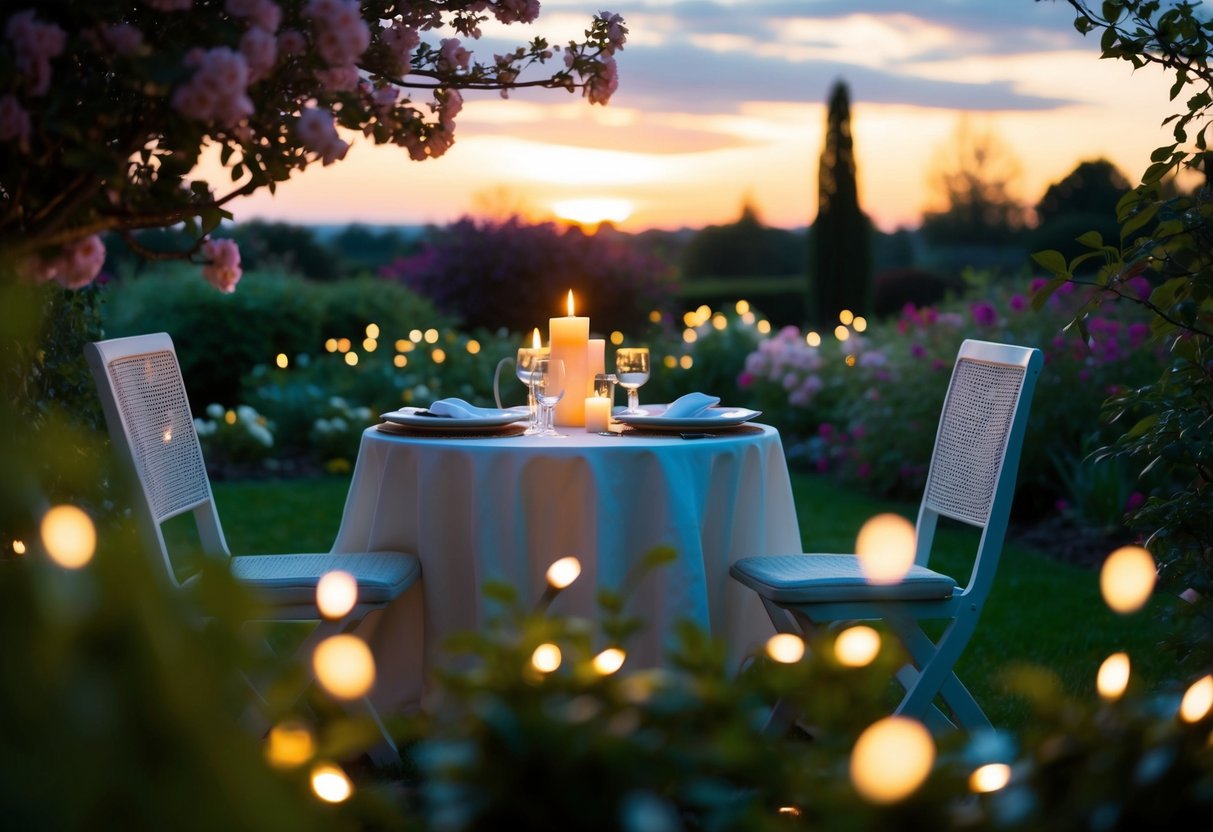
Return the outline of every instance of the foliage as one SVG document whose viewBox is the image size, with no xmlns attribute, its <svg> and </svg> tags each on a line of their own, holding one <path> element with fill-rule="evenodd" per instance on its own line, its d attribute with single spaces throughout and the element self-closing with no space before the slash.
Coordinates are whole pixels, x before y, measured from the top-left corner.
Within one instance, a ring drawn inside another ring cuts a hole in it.
<svg viewBox="0 0 1213 832">
<path fill-rule="evenodd" d="M 819 162 L 819 182 L 818 209 L 810 237 L 810 323 L 823 326 L 836 320 L 841 310 L 848 310 L 859 315 L 871 315 L 873 298 L 872 247 L 870 223 L 859 207 L 853 140 L 851 132 L 849 93 L 847 86 L 839 80 L 831 90 L 824 147 Z"/>
<path fill-rule="evenodd" d="M 270 272 L 250 274 L 240 292 L 224 295 L 210 290 L 201 279 L 185 270 L 161 265 L 155 272 L 117 282 L 103 289 L 105 334 L 109 338 L 164 330 L 172 336 L 195 414 L 213 402 L 229 408 L 248 399 L 241 380 L 253 366 L 273 363 L 280 353 L 292 361 L 319 353 L 327 339 L 344 338 L 361 347 L 371 323 L 402 339 L 411 330 L 447 325 L 428 303 L 397 284 L 367 277 L 322 284 Z"/>
<path fill-rule="evenodd" d="M 313 280 L 332 281 L 341 277 L 342 266 L 333 250 L 318 241 L 314 231 L 308 227 L 285 223 L 254 220 L 235 225 L 231 230 L 223 229 L 215 236 L 229 236 L 239 244 L 244 271 L 262 270 L 297 274 Z"/>
<path fill-rule="evenodd" d="M 1166 487 L 1157 489 L 1130 518 L 1144 534 L 1158 565 L 1162 586 L 1175 593 L 1192 588 L 1193 609 L 1177 630 L 1173 646 L 1179 656 L 1207 666 L 1213 659 L 1213 532 L 1208 504 L 1213 481 L 1213 439 L 1206 427 L 1213 407 L 1213 237 L 1210 233 L 1213 197 L 1206 185 L 1189 194 L 1167 192 L 1168 178 L 1186 170 L 1203 175 L 1213 162 L 1206 140 L 1213 106 L 1209 91 L 1213 82 L 1213 35 L 1193 4 L 1166 5 L 1138 0 L 1109 0 L 1096 9 L 1084 0 L 1069 0 L 1076 12 L 1075 26 L 1081 33 L 1101 32 L 1102 58 L 1126 61 L 1135 67 L 1154 66 L 1175 75 L 1170 95 L 1178 110 L 1163 122 L 1171 125 L 1174 142 L 1156 149 L 1139 185 L 1118 202 L 1119 240 L 1107 241 L 1095 231 L 1077 239 L 1086 251 L 1070 260 L 1056 250 L 1038 252 L 1034 258 L 1055 276 L 1036 301 L 1042 304 L 1049 293 L 1077 283 L 1094 286 L 1075 316 L 1075 329 L 1086 334 L 1091 317 L 1113 300 L 1127 298 L 1139 304 L 1147 314 L 1155 341 L 1169 349 L 1169 357 L 1158 380 L 1121 391 L 1108 400 L 1106 414 L 1121 432 L 1103 453 L 1128 458 L 1158 476 Z M 1133 285 L 1145 281 L 1151 289 L 1147 297 L 1135 296 Z"/>
<path fill-rule="evenodd" d="M 964 292 L 965 286 L 963 280 L 922 268 L 903 266 L 877 272 L 875 276 L 873 314 L 877 319 L 898 315 L 908 304 L 917 307 L 931 306 Z"/>
<path fill-rule="evenodd" d="M 204 239 L 227 217 L 231 199 L 268 189 L 318 161 L 326 165 L 344 157 L 350 144 L 336 132 L 338 126 L 378 144 L 396 144 L 414 161 L 440 156 L 452 143 L 463 90 L 510 90 L 533 86 L 582 92 L 593 103 L 606 104 L 618 81 L 614 54 L 623 47 L 627 32 L 620 17 L 604 11 L 590 21 L 583 41 L 569 41 L 563 49 L 539 36 L 524 46 L 488 57 L 474 55 L 466 46 L 480 37 L 482 23 L 531 23 L 538 16 L 538 3 L 424 0 L 407 4 L 348 0 L 228 0 L 224 3 L 163 0 L 82 4 L 57 0 L 6 13 L 0 51 L 0 110 L 5 115 L 0 154 L 5 176 L 0 195 L 0 251 L 11 269 L 40 280 L 55 279 L 74 289 L 94 279 L 104 257 L 102 233 L 183 224 L 194 242 L 187 251 L 155 252 L 127 235 L 127 244 L 147 256 L 204 258 L 227 276 L 209 272 L 217 285 L 229 290 L 239 275 L 239 257 L 207 245 Z M 232 176 L 226 191 L 195 173 L 206 148 Z M 548 75 L 543 67 L 562 50 L 563 66 Z M 426 38 L 446 27 L 453 36 L 437 42 Z"/>
<path fill-rule="evenodd" d="M 262 462 L 270 456 L 274 447 L 273 424 L 249 405 L 239 405 L 231 409 L 213 403 L 206 408 L 205 418 L 194 418 L 194 425 L 208 463 L 219 465 L 240 465 Z"/>
<path fill-rule="evenodd" d="M 517 333 L 530 333 L 535 326 L 543 330 L 549 317 L 566 314 L 566 292 L 573 290 L 579 310 L 593 309 L 592 323 L 599 331 L 628 330 L 655 308 L 663 306 L 671 277 L 668 266 L 628 246 L 614 235 L 587 235 L 576 227 L 561 228 L 552 223 L 528 224 L 516 216 L 503 221 L 464 219 L 431 234 L 422 253 L 399 261 L 382 271 L 431 300 L 443 311 L 457 316 L 467 328 L 502 328 Z"/>
<path fill-rule="evenodd" d="M 1085 232 L 1095 230 L 1107 238 L 1113 238 L 1118 232 L 1115 209 L 1119 200 L 1130 187 L 1126 179 L 1112 163 L 1103 159 L 1082 162 L 1060 182 L 1051 184 L 1036 206 L 1038 226 L 1026 235 L 1026 245 L 1031 250 L 1053 249 L 1061 251 L 1071 258 L 1083 250 L 1076 240 Z"/>
<path fill-rule="evenodd" d="M 681 273 L 684 278 L 693 282 L 695 278 L 748 278 L 757 275 L 798 275 L 803 273 L 804 239 L 800 234 L 763 225 L 754 207 L 748 202 L 743 205 L 741 216 L 732 224 L 706 227 L 697 231 L 687 244 L 681 258 Z"/>
</svg>

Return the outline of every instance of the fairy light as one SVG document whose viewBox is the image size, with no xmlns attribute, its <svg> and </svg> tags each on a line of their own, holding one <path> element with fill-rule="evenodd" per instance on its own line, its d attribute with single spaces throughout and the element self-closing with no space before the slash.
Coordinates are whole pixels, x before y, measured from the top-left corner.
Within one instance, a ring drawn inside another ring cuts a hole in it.
<svg viewBox="0 0 1213 832">
<path fill-rule="evenodd" d="M 531 657 L 531 664 L 538 671 L 544 673 L 550 673 L 558 669 L 562 661 L 562 655 L 559 647 L 551 643 L 544 643 L 535 648 Z"/>
<path fill-rule="evenodd" d="M 237 421 L 237 415 L 234 410 L 228 409 L 224 415 L 224 420 L 226 424 L 231 425 L 235 425 Z"/>
<path fill-rule="evenodd" d="M 481 352 L 481 345 L 477 339 L 469 339 L 466 345 L 466 349 L 469 354 L 475 355 Z"/>
<path fill-rule="evenodd" d="M 859 737 L 852 752 L 850 763 L 850 778 L 857 791 L 867 801 L 877 804 L 892 804 L 912 794 L 926 779 L 934 762 L 935 746 L 931 735 L 920 722 L 906 717 L 892 715 L 869 726 Z"/>
<path fill-rule="evenodd" d="M 850 336 L 850 332 L 848 328 L 842 325 L 840 325 L 835 328 L 834 333 L 836 340 L 843 342 L 847 341 Z"/>
<path fill-rule="evenodd" d="M 737 301 L 735 305 L 735 310 L 738 315 L 743 315 L 750 311 L 750 303 L 743 299 Z"/>
<path fill-rule="evenodd" d="M 855 548 L 861 570 L 870 584 L 891 584 L 901 580 L 913 564 L 916 546 L 916 534 L 914 525 L 907 519 L 897 514 L 883 513 L 870 518 L 861 528 L 857 538 Z"/>
<path fill-rule="evenodd" d="M 806 342 L 809 347 L 819 347 L 821 343 L 821 337 L 819 333 L 815 331 L 810 331 L 806 336 Z"/>
<path fill-rule="evenodd" d="M 1154 560 L 1148 551 L 1139 546 L 1124 546 L 1112 552 L 1105 561 L 1100 571 L 1100 587 L 1104 600 L 1113 611 L 1122 614 L 1129 614 L 1137 611 L 1146 603 L 1153 591 L 1157 575 Z"/>
<path fill-rule="evenodd" d="M 378 341 L 374 338 L 367 337 L 369 338 L 364 339 L 362 343 L 363 350 L 367 352 L 374 352 L 378 346 Z"/>
<path fill-rule="evenodd" d="M 684 342 L 688 344 L 696 342 L 698 338 L 696 330 L 688 328 L 684 330 L 682 337 Z"/>
<path fill-rule="evenodd" d="M 436 364 L 441 364 L 445 362 L 447 356 L 445 350 L 439 347 L 435 347 L 431 352 L 431 361 Z"/>
<path fill-rule="evenodd" d="M 713 328 L 717 330 L 724 330 L 727 326 L 727 319 L 723 314 L 717 313 L 712 316 L 711 321 Z"/>
<path fill-rule="evenodd" d="M 698 325 L 698 315 L 693 311 L 689 311 L 683 314 L 683 325 L 689 328 Z"/>
<path fill-rule="evenodd" d="M 742 314 L 741 318 L 742 322 L 748 326 L 753 325 L 757 319 L 756 314 L 752 311 L 748 311 Z"/>
<path fill-rule="evenodd" d="M 350 339 L 344 337 L 337 340 L 337 351 L 343 353 L 348 353 L 352 347 L 352 343 Z"/>
<path fill-rule="evenodd" d="M 860 316 L 856 316 L 852 323 L 852 327 L 858 334 L 866 331 L 868 323 L 865 317 Z"/>
<path fill-rule="evenodd" d="M 334 764 L 321 764 L 312 769 L 310 782 L 313 792 L 322 800 L 331 803 L 339 803 L 345 801 L 352 795 L 353 787 L 351 782 L 343 770 Z"/>
<path fill-rule="evenodd" d="M 431 344 L 436 343 L 439 337 L 438 329 L 430 328 L 424 332 L 424 339 L 426 343 Z"/>
<path fill-rule="evenodd" d="M 572 584 L 579 576 L 581 572 L 581 564 L 575 556 L 568 556 L 559 559 L 551 564 L 546 573 L 546 579 L 548 584 L 555 589 L 561 590 Z"/>
<path fill-rule="evenodd" d="M 358 355 L 353 352 L 347 352 L 344 357 L 344 361 L 347 365 L 352 367 L 357 365 L 359 360 Z"/>
<path fill-rule="evenodd" d="M 875 629 L 866 625 L 856 625 L 843 630 L 835 640 L 834 649 L 837 660 L 843 665 L 849 667 L 861 667 L 869 665 L 879 653 L 881 645 L 881 637 Z"/>
<path fill-rule="evenodd" d="M 667 355 L 663 357 L 662 362 L 665 367 L 669 369 L 674 369 L 677 365 L 677 357 L 671 355 Z"/>
<path fill-rule="evenodd" d="M 1097 691 L 1102 698 L 1109 701 L 1115 701 L 1123 695 L 1127 687 L 1131 668 L 1128 653 L 1118 652 L 1109 656 L 1102 662 L 1097 674 L 1096 683 Z"/>
<path fill-rule="evenodd" d="M 409 333 L 409 339 L 413 344 L 420 343 L 423 339 L 424 335 L 420 329 L 412 329 Z"/>
<path fill-rule="evenodd" d="M 277 367 L 281 369 L 286 369 L 289 364 L 288 356 L 284 353 L 279 353 L 276 357 L 275 362 Z"/>
<path fill-rule="evenodd" d="M 316 646 L 313 656 L 313 666 L 318 682 L 332 695 L 340 699 L 350 700 L 360 698 L 368 693 L 375 681 L 375 664 L 370 649 L 362 639 L 352 634 L 340 634 L 326 638 Z"/>
<path fill-rule="evenodd" d="M 398 354 L 399 355 L 394 356 L 393 361 L 394 366 L 398 368 L 403 368 L 407 366 L 408 360 L 406 356 Z"/>
<path fill-rule="evenodd" d="M 662 319 L 662 314 L 660 310 L 655 309 L 650 311 L 648 318 L 651 323 L 660 323 Z"/>
<path fill-rule="evenodd" d="M 767 640 L 765 649 L 768 656 L 779 663 L 788 664 L 793 664 L 800 661 L 805 652 L 805 645 L 803 639 L 792 633 L 778 633 Z"/>
<path fill-rule="evenodd" d="M 411 343 L 404 339 L 397 339 L 394 344 L 394 347 L 397 352 L 405 352 L 407 348 L 411 348 Z"/>
<path fill-rule="evenodd" d="M 1182 720 L 1189 723 L 1194 723 L 1204 718 L 1213 706 L 1213 675 L 1206 675 L 1192 684 L 1185 692 L 1180 705 L 1179 715 Z"/>
<path fill-rule="evenodd" d="M 624 334 L 618 330 L 610 332 L 609 338 L 613 346 L 618 346 L 622 344 L 624 340 Z"/>
<path fill-rule="evenodd" d="M 26 552 L 26 546 L 23 540 L 18 539 L 14 539 L 11 544 L 11 548 L 14 554 L 19 555 L 24 555 Z"/>
<path fill-rule="evenodd" d="M 365 329 L 365 334 L 367 338 L 374 339 L 378 339 L 380 335 L 380 327 L 374 323 L 369 323 Z"/>
<path fill-rule="evenodd" d="M 842 325 L 849 326 L 854 320 L 854 315 L 852 311 L 848 309 L 844 309 L 839 312 L 839 320 Z"/>
<path fill-rule="evenodd" d="M 1011 767 L 1004 763 L 990 763 L 979 767 L 972 772 L 968 780 L 970 791 L 977 793 L 989 793 L 1000 790 L 1010 782 L 1011 776 Z"/>
<path fill-rule="evenodd" d="M 64 504 L 55 506 L 46 513 L 41 521 L 40 534 L 44 548 L 52 561 L 63 568 L 78 569 L 88 564 L 94 555 L 96 544 L 96 532 L 93 522 L 85 512 L 76 506 Z"/>
<path fill-rule="evenodd" d="M 342 570 L 331 570 L 320 577 L 316 589 L 316 601 L 320 614 L 327 619 L 340 619 L 349 613 L 357 603 L 358 593 L 357 582 L 353 575 Z"/>
<path fill-rule="evenodd" d="M 626 653 L 621 649 L 613 647 L 602 650 L 592 661 L 592 665 L 597 673 L 603 676 L 610 675 L 618 671 L 622 666 L 626 658 Z"/>
<path fill-rule="evenodd" d="M 844 363 L 849 367 L 854 367 L 856 363 L 856 358 L 854 354 L 847 354 L 844 359 Z"/>
<path fill-rule="evenodd" d="M 310 730 L 302 723 L 287 721 L 276 725 L 270 730 L 265 748 L 265 756 L 270 765 L 279 768 L 294 768 L 302 765 L 312 758 L 315 752 L 315 742 Z"/>
<path fill-rule="evenodd" d="M 327 338 L 324 344 L 324 348 L 327 352 L 332 353 L 337 351 L 338 347 L 338 343 L 337 339 L 333 338 Z"/>
<path fill-rule="evenodd" d="M 764 334 L 769 334 L 771 330 L 771 325 L 769 321 L 764 319 L 759 321 L 758 322 L 756 327 L 759 333 Z"/>
<path fill-rule="evenodd" d="M 680 367 L 685 370 L 690 369 L 693 365 L 694 357 L 688 354 L 680 357 L 678 362 Z"/>
</svg>

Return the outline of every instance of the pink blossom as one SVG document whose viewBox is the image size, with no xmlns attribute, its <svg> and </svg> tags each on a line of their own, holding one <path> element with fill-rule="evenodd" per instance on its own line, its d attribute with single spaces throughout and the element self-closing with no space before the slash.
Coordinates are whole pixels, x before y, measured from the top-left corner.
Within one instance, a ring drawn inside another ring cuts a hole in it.
<svg viewBox="0 0 1213 832">
<path fill-rule="evenodd" d="M 439 54 L 438 69 L 446 71 L 452 71 L 456 69 L 468 70 L 471 55 L 470 51 L 461 46 L 461 41 L 457 38 L 441 39 Z"/>
<path fill-rule="evenodd" d="M 441 125 L 449 131 L 453 129 L 455 116 L 461 111 L 463 104 L 461 93 L 455 89 L 450 89 L 440 95 L 437 105 L 437 111 Z"/>
<path fill-rule="evenodd" d="M 1150 335 L 1150 325 L 1140 322 L 1136 322 L 1129 325 L 1127 329 L 1127 333 L 1131 347 L 1136 348 L 1146 341 Z"/>
<path fill-rule="evenodd" d="M 243 55 L 225 47 L 217 47 L 206 51 L 192 50 L 185 58 L 186 65 L 197 67 L 189 82 L 175 89 L 172 99 L 173 106 L 184 116 L 199 121 L 213 121 L 225 127 L 233 127 L 253 113 L 253 105 L 246 92 L 249 74 L 248 64 Z"/>
<path fill-rule="evenodd" d="M 1026 309 L 1028 305 L 1028 302 L 1026 297 L 1020 294 L 1014 294 L 1009 300 L 1009 306 L 1013 312 L 1020 312 Z"/>
<path fill-rule="evenodd" d="M 30 116 L 12 93 L 0 97 L 0 141 L 17 141 L 22 150 L 28 149 L 28 145 L 31 126 Z"/>
<path fill-rule="evenodd" d="M 597 104 L 606 105 L 618 86 L 618 70 L 614 57 L 607 56 L 601 59 L 597 71 L 587 82 L 585 93 L 591 104 Z"/>
<path fill-rule="evenodd" d="M 66 43 L 66 32 L 56 24 L 39 22 L 35 17 L 33 9 L 19 12 L 10 16 L 4 32 L 13 44 L 18 71 L 25 76 L 29 83 L 29 95 L 42 96 L 49 90 L 51 79 L 50 60 L 62 53 Z"/>
<path fill-rule="evenodd" d="M 144 5 L 155 10 L 163 12 L 182 11 L 187 11 L 193 6 L 193 0 L 143 0 Z"/>
<path fill-rule="evenodd" d="M 738 388 L 744 390 L 749 388 L 754 384 L 756 379 L 754 375 L 751 373 L 743 371 L 743 372 L 739 374 L 736 381 Z"/>
<path fill-rule="evenodd" d="M 1127 286 L 1139 301 L 1148 299 L 1153 290 L 1149 280 L 1139 275 L 1129 279 L 1126 283 Z"/>
<path fill-rule="evenodd" d="M 623 25 L 623 18 L 618 14 L 603 11 L 596 15 L 596 19 L 604 21 L 608 24 L 607 33 L 608 46 L 605 53 L 610 55 L 617 51 L 621 51 L 626 41 L 626 29 Z"/>
<path fill-rule="evenodd" d="M 369 46 L 371 37 L 369 27 L 361 15 L 359 3 L 355 0 L 311 0 L 303 7 L 303 15 L 313 21 L 313 36 L 317 51 L 330 66 L 347 66 L 357 62 Z"/>
<path fill-rule="evenodd" d="M 233 16 L 248 20 L 251 26 L 263 29 L 272 34 L 279 27 L 281 20 L 281 9 L 271 0 L 226 0 L 225 9 Z"/>
<path fill-rule="evenodd" d="M 1045 287 L 1050 281 L 1042 277 L 1037 277 L 1032 279 L 1029 285 L 1028 290 L 1030 294 L 1035 294 Z"/>
<path fill-rule="evenodd" d="M 277 37 L 278 49 L 281 55 L 299 55 L 306 51 L 307 42 L 305 35 L 297 30 L 289 29 L 281 31 Z"/>
<path fill-rule="evenodd" d="M 389 109 L 393 107 L 398 99 L 400 90 L 393 86 L 383 86 L 374 89 L 371 95 L 372 101 L 377 108 L 384 109 Z"/>
<path fill-rule="evenodd" d="M 498 0 L 492 7 L 492 12 L 498 21 L 508 24 L 513 22 L 530 23 L 536 19 L 540 10 L 539 0 Z"/>
<path fill-rule="evenodd" d="M 83 239 L 64 245 L 63 252 L 58 261 L 58 267 L 54 279 L 65 288 L 74 290 L 82 288 L 92 283 L 103 267 L 106 255 L 105 247 L 98 235 L 92 235 Z"/>
<path fill-rule="evenodd" d="M 970 305 L 970 313 L 975 323 L 981 326 L 991 326 L 997 323 L 998 316 L 997 311 L 993 305 L 987 301 L 980 301 Z"/>
<path fill-rule="evenodd" d="M 260 27 L 254 26 L 247 30 L 240 40 L 240 52 L 243 56 L 248 66 L 248 77 L 250 83 L 268 77 L 277 59 L 278 43 L 271 31 Z"/>
<path fill-rule="evenodd" d="M 202 275 L 207 282 L 223 293 L 232 293 L 242 275 L 240 252 L 235 241 L 228 239 L 209 239 L 203 244 L 202 251 L 208 262 L 202 269 Z"/>
<path fill-rule="evenodd" d="M 335 92 L 352 91 L 358 88 L 360 78 L 358 68 L 352 65 L 315 70 L 315 75 L 326 91 Z"/>
<path fill-rule="evenodd" d="M 319 155 L 324 165 L 328 165 L 345 157 L 350 145 L 340 138 L 337 134 L 332 114 L 324 109 L 307 108 L 302 111 L 296 125 L 296 133 L 305 146 Z"/>
<path fill-rule="evenodd" d="M 406 74 L 411 65 L 412 51 L 422 42 L 416 27 L 407 26 L 396 20 L 391 27 L 382 30 L 380 36 L 382 41 L 396 57 Z"/>
<path fill-rule="evenodd" d="M 125 56 L 129 56 L 138 52 L 144 44 L 144 37 L 142 31 L 133 25 L 122 23 L 102 27 L 100 31 L 102 39 L 115 53 Z"/>
</svg>

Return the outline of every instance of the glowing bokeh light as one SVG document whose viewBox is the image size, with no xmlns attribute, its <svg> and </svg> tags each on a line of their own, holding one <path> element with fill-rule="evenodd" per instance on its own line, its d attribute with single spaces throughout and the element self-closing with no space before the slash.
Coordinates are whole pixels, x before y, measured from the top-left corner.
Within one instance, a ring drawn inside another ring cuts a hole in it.
<svg viewBox="0 0 1213 832">
<path fill-rule="evenodd" d="M 337 340 L 337 349 L 339 352 L 346 353 L 352 348 L 352 343 L 350 339 L 344 337 Z"/>
<path fill-rule="evenodd" d="M 426 343 L 433 344 L 437 342 L 439 337 L 438 329 L 430 328 L 424 332 L 423 336 Z"/>
<path fill-rule="evenodd" d="M 861 569 L 868 581 L 874 584 L 891 584 L 901 580 L 913 565 L 916 546 L 916 533 L 914 525 L 907 518 L 891 513 L 882 513 L 871 518 L 862 526 L 857 537 L 855 549 Z"/>
<path fill-rule="evenodd" d="M 531 657 L 531 664 L 537 670 L 543 673 L 549 673 L 558 669 L 562 661 L 562 654 L 560 649 L 557 645 L 550 643 L 544 643 L 535 648 Z"/>
<path fill-rule="evenodd" d="M 1129 681 L 1131 669 L 1130 659 L 1127 653 L 1118 652 L 1108 656 L 1102 663 L 1097 673 L 1096 686 L 1099 694 L 1104 700 L 1113 701 L 1118 699 L 1124 694 Z"/>
<path fill-rule="evenodd" d="M 969 789 L 976 793 L 989 793 L 1003 789 L 1010 781 L 1012 771 L 1010 766 L 1004 763 L 990 763 L 979 767 L 972 772 L 969 778 Z"/>
<path fill-rule="evenodd" d="M 377 349 L 378 341 L 373 338 L 365 338 L 362 343 L 363 350 L 367 352 L 373 352 Z"/>
<path fill-rule="evenodd" d="M 375 682 L 375 664 L 370 649 L 362 639 L 352 634 L 339 634 L 327 638 L 317 645 L 313 654 L 313 667 L 317 679 L 326 691 L 340 699 L 350 700 L 360 698 L 369 692 Z"/>
<path fill-rule="evenodd" d="M 633 203 L 624 199 L 599 197 L 562 200 L 554 203 L 552 207 L 555 214 L 559 217 L 582 225 L 593 226 L 605 221 L 618 224 L 627 220 L 634 211 Z"/>
<path fill-rule="evenodd" d="M 788 633 L 778 633 L 767 640 L 765 647 L 767 655 L 775 661 L 786 664 L 793 664 L 800 661 L 805 653 L 805 644 L 802 638 L 794 634 Z"/>
<path fill-rule="evenodd" d="M 601 675 L 609 675 L 618 671 L 622 666 L 626 658 L 626 653 L 621 649 L 613 647 L 605 649 L 595 656 L 592 662 L 595 671 Z"/>
<path fill-rule="evenodd" d="M 743 299 L 744 300 L 738 300 L 735 305 L 735 310 L 738 315 L 743 315 L 750 311 L 750 306 L 749 302 Z"/>
<path fill-rule="evenodd" d="M 840 325 L 835 328 L 834 333 L 836 340 L 843 342 L 847 341 L 850 336 L 850 332 L 848 328 L 842 325 Z"/>
<path fill-rule="evenodd" d="M 288 356 L 284 353 L 278 353 L 275 359 L 276 366 L 281 369 L 286 369 L 289 365 L 289 361 Z"/>
<path fill-rule="evenodd" d="M 861 667 L 869 665 L 879 653 L 882 641 L 880 635 L 874 628 L 864 625 L 856 625 L 843 630 L 835 640 L 834 649 L 836 658 L 842 665 L 850 667 Z"/>
<path fill-rule="evenodd" d="M 96 530 L 90 517 L 82 510 L 75 506 L 63 504 L 52 507 L 43 517 L 40 527 L 42 543 L 50 559 L 62 568 L 79 569 L 88 564 L 94 555 L 96 544 Z"/>
<path fill-rule="evenodd" d="M 399 354 L 393 357 L 393 363 L 395 367 L 399 368 L 403 368 L 407 366 L 408 360 L 406 356 Z"/>
<path fill-rule="evenodd" d="M 15 539 L 12 543 L 12 551 L 17 555 L 24 555 L 26 551 L 26 547 L 25 542 L 19 539 Z"/>
<path fill-rule="evenodd" d="M 1100 571 L 1100 588 L 1105 602 L 1114 611 L 1121 614 L 1129 614 L 1135 612 L 1145 605 L 1153 591 L 1157 576 L 1154 560 L 1148 551 L 1139 546 L 1124 546 L 1112 552 L 1105 561 Z"/>
<path fill-rule="evenodd" d="M 310 730 L 302 723 L 287 721 L 274 726 L 269 732 L 265 749 L 266 760 L 273 766 L 279 768 L 293 768 L 302 765 L 312 758 L 315 752 L 315 742 Z"/>
<path fill-rule="evenodd" d="M 935 758 L 935 746 L 931 735 L 921 723 L 907 717 L 893 716 L 881 720 L 867 727 L 857 740 L 850 759 L 850 778 L 857 791 L 867 801 L 877 804 L 890 804 L 909 796 L 923 783 L 929 774 Z"/>
<path fill-rule="evenodd" d="M 867 324 L 867 319 L 861 316 L 856 316 L 853 321 L 852 324 L 853 329 L 858 333 L 866 332 Z"/>
<path fill-rule="evenodd" d="M 770 333 L 771 329 L 771 325 L 769 321 L 764 319 L 759 321 L 756 326 L 758 332 L 765 335 Z"/>
<path fill-rule="evenodd" d="M 343 770 L 337 766 L 330 764 L 321 764 L 312 769 L 310 782 L 313 792 L 321 799 L 330 803 L 339 803 L 345 801 L 352 795 L 353 785 Z"/>
<path fill-rule="evenodd" d="M 469 354 L 476 355 L 481 351 L 481 345 L 477 339 L 469 339 L 466 345 L 466 349 Z"/>
<path fill-rule="evenodd" d="M 809 347 L 819 347 L 821 343 L 821 337 L 819 333 L 815 331 L 810 331 L 806 336 L 806 342 Z"/>
<path fill-rule="evenodd" d="M 441 348 L 434 348 L 431 352 L 431 361 L 435 364 L 441 364 L 445 362 L 447 356 L 445 351 Z"/>
<path fill-rule="evenodd" d="M 854 315 L 852 311 L 848 309 L 844 309 L 840 311 L 839 316 L 840 323 L 845 326 L 849 326 L 854 320 Z"/>
<path fill-rule="evenodd" d="M 329 338 L 325 340 L 324 346 L 325 350 L 330 353 L 336 352 L 338 347 L 338 341 L 334 338 Z"/>
<path fill-rule="evenodd" d="M 612 344 L 613 345 L 617 346 L 622 344 L 624 340 L 624 333 L 618 330 L 616 330 L 611 332 L 609 337 Z"/>
<path fill-rule="evenodd" d="M 409 340 L 413 343 L 420 343 L 423 339 L 424 335 L 420 329 L 412 329 L 409 333 Z"/>
<path fill-rule="evenodd" d="M 344 362 L 349 366 L 357 366 L 359 359 L 357 354 L 353 352 L 347 352 L 344 356 Z"/>
<path fill-rule="evenodd" d="M 687 354 L 680 357 L 679 360 L 679 365 L 683 370 L 691 369 L 694 360 L 692 355 Z"/>
<path fill-rule="evenodd" d="M 340 570 L 331 570 L 320 577 L 316 589 L 316 602 L 321 616 L 327 619 L 340 619 L 349 613 L 357 603 L 358 593 L 357 581 L 350 573 Z"/>
<path fill-rule="evenodd" d="M 1180 718 L 1185 722 L 1194 723 L 1204 718 L 1213 706 L 1213 675 L 1206 675 L 1195 682 L 1186 690 L 1182 699 L 1179 712 Z"/>
<path fill-rule="evenodd" d="M 374 323 L 369 323 L 365 329 L 365 334 L 367 338 L 374 339 L 378 339 L 380 336 L 380 327 Z"/>
<path fill-rule="evenodd" d="M 581 572 L 581 563 L 575 556 L 568 556 L 559 559 L 551 564 L 546 573 L 547 583 L 555 589 L 563 589 L 570 585 L 577 579 Z"/>
</svg>

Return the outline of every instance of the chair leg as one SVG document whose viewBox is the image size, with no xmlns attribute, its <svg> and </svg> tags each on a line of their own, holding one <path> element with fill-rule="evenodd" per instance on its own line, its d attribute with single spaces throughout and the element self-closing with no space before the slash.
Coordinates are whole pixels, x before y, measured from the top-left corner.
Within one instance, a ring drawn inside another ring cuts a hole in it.
<svg viewBox="0 0 1213 832">
<path fill-rule="evenodd" d="M 933 642 L 914 621 L 891 616 L 888 621 L 913 658 L 918 670 L 914 676 L 899 674 L 899 679 L 906 688 L 906 694 L 896 712 L 925 720 L 936 696 L 940 695 L 951 711 L 956 723 L 970 731 L 993 726 L 976 701 L 960 681 L 953 669 L 956 662 L 975 629 L 976 620 L 975 616 L 960 616 L 951 622 L 938 642 Z"/>
</svg>

